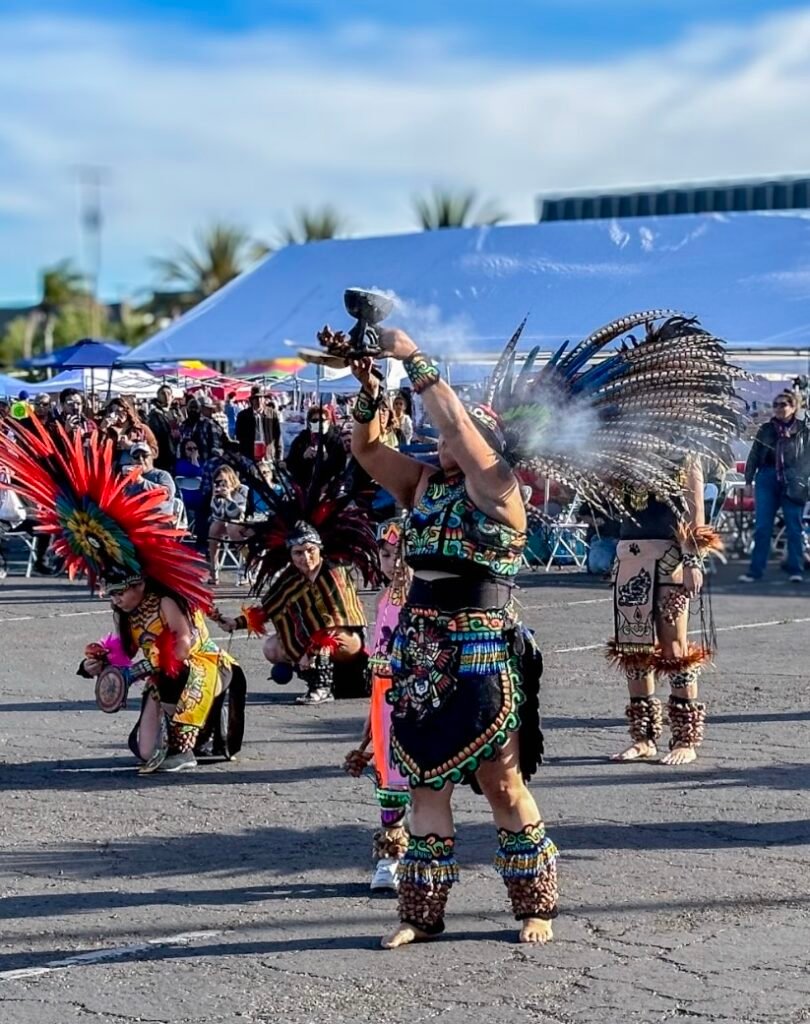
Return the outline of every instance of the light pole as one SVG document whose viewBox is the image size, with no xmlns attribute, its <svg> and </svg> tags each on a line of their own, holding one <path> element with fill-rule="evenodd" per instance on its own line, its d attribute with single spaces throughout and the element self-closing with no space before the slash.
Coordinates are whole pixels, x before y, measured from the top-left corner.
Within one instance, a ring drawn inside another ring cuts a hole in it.
<svg viewBox="0 0 810 1024">
<path fill-rule="evenodd" d="M 101 188 L 108 178 L 108 169 L 99 166 L 83 165 L 77 168 L 77 176 L 79 191 L 79 213 L 81 248 L 81 260 L 88 284 L 90 323 L 90 334 L 97 337 L 100 332 L 100 316 L 98 294 L 102 256 L 102 231 L 103 223 L 101 199 Z"/>
</svg>

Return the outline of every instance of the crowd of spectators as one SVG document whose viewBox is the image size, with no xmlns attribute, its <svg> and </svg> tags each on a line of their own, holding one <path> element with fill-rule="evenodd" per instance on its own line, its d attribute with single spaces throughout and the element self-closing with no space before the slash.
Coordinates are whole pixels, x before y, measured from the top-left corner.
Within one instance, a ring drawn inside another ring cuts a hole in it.
<svg viewBox="0 0 810 1024">
<path fill-rule="evenodd" d="M 117 395 L 105 403 L 68 388 L 55 399 L 43 393 L 26 402 L 0 402 L 0 430 L 30 430 L 34 418 L 59 437 L 58 424 L 72 443 L 84 443 L 97 431 L 114 445 L 114 465 L 118 473 L 131 475 L 128 491 L 162 489 L 164 510 L 191 533 L 197 546 L 210 558 L 212 583 L 218 581 L 218 561 L 224 545 L 238 547 L 245 537 L 245 522 L 266 512 L 260 497 L 250 486 L 250 466 L 257 467 L 265 481 L 272 483 L 281 465 L 302 489 L 308 489 L 316 468 L 331 478 L 339 478 L 371 516 L 379 521 L 395 513 L 393 498 L 380 489 L 351 455 L 351 399 L 322 405 L 313 399 L 283 402 L 255 384 L 245 402 L 230 394 L 221 401 L 204 390 L 182 393 L 164 384 L 149 402 Z M 750 436 L 735 454 L 745 460 L 745 493 L 739 500 L 750 504 L 752 552 L 750 570 L 740 578 L 746 582 L 762 578 L 775 534 L 784 529 L 787 571 L 794 582 L 804 578 L 805 521 L 810 470 L 810 432 L 796 388 L 777 394 L 771 406 L 759 411 Z M 411 395 L 402 393 L 384 401 L 379 410 L 382 443 L 417 450 L 425 438 L 415 431 Z M 46 557 L 48 538 L 35 533 L 32 512 L 14 505 L 15 531 L 28 533 L 36 549 L 35 572 L 50 572 Z M 554 486 L 544 494 L 538 480 L 526 480 L 529 503 L 552 515 L 557 501 Z M 595 554 L 601 542 L 607 550 L 614 540 L 606 523 L 592 524 L 585 543 Z M 0 480 L 0 501 L 7 491 Z"/>
<path fill-rule="evenodd" d="M 351 457 L 351 399 L 339 404 L 322 404 L 314 399 L 282 402 L 259 385 L 252 386 L 247 401 L 239 402 L 234 392 L 220 400 L 203 389 L 181 393 L 165 383 L 148 402 L 118 395 L 103 403 L 70 387 L 54 398 L 42 392 L 27 403 L 27 416 L 11 415 L 9 403 L 0 403 L 0 429 L 15 431 L 31 429 L 33 418 L 61 439 L 60 425 L 71 444 L 83 444 L 96 432 L 113 444 L 115 471 L 132 476 L 126 487 L 129 492 L 160 489 L 165 495 L 162 509 L 190 532 L 199 548 L 210 556 L 212 582 L 217 582 L 219 556 L 223 543 L 238 546 L 245 536 L 244 522 L 263 513 L 261 497 L 248 486 L 251 466 L 257 467 L 265 481 L 272 483 L 282 465 L 291 479 L 306 490 L 317 466 L 320 473 L 343 479 L 373 515 L 386 513 L 393 504 Z M 402 394 L 381 407 L 380 415 L 384 441 L 394 447 L 409 445 L 415 436 L 409 396 Z M 40 538 L 35 570 L 42 573 L 50 571 L 45 561 L 46 538 Z"/>
</svg>

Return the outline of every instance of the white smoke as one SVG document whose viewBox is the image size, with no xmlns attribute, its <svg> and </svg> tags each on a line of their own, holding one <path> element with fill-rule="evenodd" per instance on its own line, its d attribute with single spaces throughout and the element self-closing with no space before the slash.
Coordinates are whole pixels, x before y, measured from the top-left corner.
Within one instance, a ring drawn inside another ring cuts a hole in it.
<svg viewBox="0 0 810 1024">
<path fill-rule="evenodd" d="M 472 347 L 474 328 L 471 318 L 465 315 L 450 317 L 443 316 L 440 307 L 434 303 L 422 305 L 399 295 L 391 289 L 373 288 L 393 300 L 394 310 L 388 320 L 407 331 L 418 344 L 437 358 L 464 361 L 474 361 L 479 357 Z"/>
</svg>

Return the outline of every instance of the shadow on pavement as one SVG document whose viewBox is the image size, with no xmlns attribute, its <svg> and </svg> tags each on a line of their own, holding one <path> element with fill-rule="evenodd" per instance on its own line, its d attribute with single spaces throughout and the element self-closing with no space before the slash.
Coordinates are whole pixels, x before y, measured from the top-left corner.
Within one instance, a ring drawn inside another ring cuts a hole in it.
<svg viewBox="0 0 810 1024">
<path fill-rule="evenodd" d="M 273 869 L 277 879 L 287 869 L 299 873 L 302 849 L 306 849 L 308 869 L 325 871 L 352 868 L 366 864 L 373 821 L 368 823 L 340 824 L 316 830 L 303 830 L 282 826 L 265 827 L 228 835 L 197 833 L 173 837 L 150 837 L 109 843 L 59 844 L 0 855 L 0 868 L 6 875 L 65 876 L 75 878 L 166 878 L 188 875 L 191 865 L 197 880 L 206 874 L 226 871 L 234 878 Z M 754 823 L 742 821 L 647 822 L 574 824 L 558 823 L 549 830 L 554 840 L 564 853 L 611 850 L 686 851 L 803 846 L 810 843 L 810 819 Z M 490 864 L 495 844 L 493 825 L 485 823 L 466 825 L 459 830 L 459 856 L 467 865 Z M 290 886 L 278 881 L 254 891 L 290 893 Z M 321 886 L 297 885 L 299 890 L 313 891 L 313 898 L 320 898 Z M 326 887 L 334 895 L 343 895 L 346 887 L 332 884 Z M 194 896 L 203 904 L 207 893 L 199 887 Z M 234 901 L 239 902 L 241 889 L 234 888 Z M 93 900 L 92 893 L 76 898 Z M 291 891 L 301 899 L 301 891 Z"/>
</svg>

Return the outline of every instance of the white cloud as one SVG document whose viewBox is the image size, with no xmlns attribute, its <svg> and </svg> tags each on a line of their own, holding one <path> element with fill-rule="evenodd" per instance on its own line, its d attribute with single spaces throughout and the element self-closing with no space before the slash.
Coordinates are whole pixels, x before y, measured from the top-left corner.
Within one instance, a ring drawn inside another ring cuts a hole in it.
<svg viewBox="0 0 810 1024">
<path fill-rule="evenodd" d="M 32 286 L 36 267 L 77 251 L 75 166 L 98 163 L 110 170 L 105 190 L 105 285 L 108 293 L 149 283 L 148 257 L 189 238 L 193 229 L 218 216 L 235 219 L 266 236 L 297 205 L 331 201 L 349 216 L 358 235 L 411 228 L 410 197 L 435 183 L 473 186 L 496 198 L 517 220 L 531 220 L 539 191 L 794 171 L 810 168 L 810 136 L 804 129 L 810 96 L 810 11 L 773 16 L 749 27 L 697 29 L 667 47 L 585 63 L 532 64 L 457 55 L 451 38 L 438 33 L 385 34 L 375 23 L 362 23 L 321 39 L 260 31 L 218 38 L 174 28 L 53 19 L 0 19 L 4 50 L 0 71 L 0 203 L 4 243 L 0 257 L 0 298 L 20 297 L 22 266 Z"/>
</svg>

